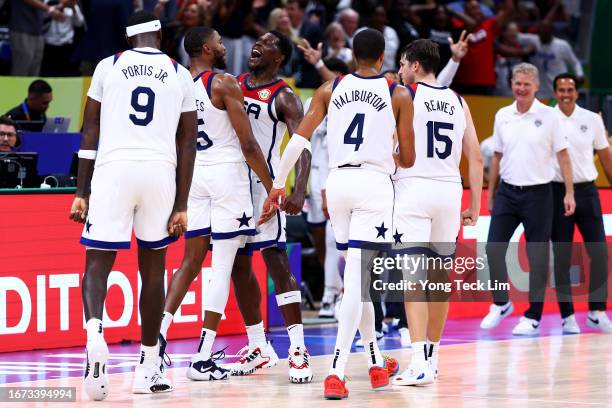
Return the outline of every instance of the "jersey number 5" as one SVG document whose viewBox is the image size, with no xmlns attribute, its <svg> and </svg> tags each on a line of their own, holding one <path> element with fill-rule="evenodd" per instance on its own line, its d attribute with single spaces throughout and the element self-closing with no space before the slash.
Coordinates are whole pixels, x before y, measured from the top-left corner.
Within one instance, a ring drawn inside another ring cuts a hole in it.
<svg viewBox="0 0 612 408">
<path fill-rule="evenodd" d="M 357 113 L 350 124 L 344 135 L 344 144 L 351 144 L 355 145 L 354 151 L 359 151 L 360 146 L 363 142 L 363 130 L 365 114 L 363 113 Z M 353 136 L 355 129 L 357 134 L 354 138 Z"/>
<path fill-rule="evenodd" d="M 136 113 L 145 113 L 144 118 L 140 118 L 135 114 L 130 114 L 129 118 L 136 126 L 146 126 L 153 120 L 153 116 L 155 100 L 155 93 L 148 87 L 138 87 L 133 90 L 131 100 L 131 104 Z M 139 100 L 141 95 L 146 95 L 146 104 L 141 104 Z"/>
<path fill-rule="evenodd" d="M 451 154 L 452 146 L 452 139 L 447 135 L 441 134 L 439 130 L 453 130 L 454 126 L 453 123 L 428 121 L 426 125 L 427 127 L 427 158 L 434 158 L 434 147 L 435 147 L 435 153 L 439 159 L 446 159 Z M 444 148 L 440 150 L 434 146 L 434 139 L 436 141 L 444 144 Z"/>
</svg>

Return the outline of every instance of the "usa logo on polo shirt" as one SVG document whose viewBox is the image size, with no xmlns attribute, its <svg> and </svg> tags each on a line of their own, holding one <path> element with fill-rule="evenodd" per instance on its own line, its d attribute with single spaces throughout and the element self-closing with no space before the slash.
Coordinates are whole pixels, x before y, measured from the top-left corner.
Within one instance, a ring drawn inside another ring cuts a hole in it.
<svg viewBox="0 0 612 408">
<path fill-rule="evenodd" d="M 587 125 L 582 124 L 580 128 L 583 133 L 586 133 L 588 129 Z"/>
<path fill-rule="evenodd" d="M 536 119 L 534 123 L 537 126 L 535 127 L 540 127 L 542 125 L 542 121 L 540 119 Z"/>
</svg>

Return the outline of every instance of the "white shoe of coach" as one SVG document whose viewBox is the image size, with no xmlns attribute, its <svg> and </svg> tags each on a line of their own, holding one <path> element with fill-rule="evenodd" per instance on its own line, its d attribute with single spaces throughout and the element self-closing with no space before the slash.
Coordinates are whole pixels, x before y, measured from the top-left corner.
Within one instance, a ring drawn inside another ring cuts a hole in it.
<svg viewBox="0 0 612 408">
<path fill-rule="evenodd" d="M 612 333 L 612 324 L 609 319 L 605 311 L 589 311 L 587 315 L 586 321 L 588 326 L 594 328 L 598 329 L 605 333 Z"/>
<path fill-rule="evenodd" d="M 540 323 L 536 320 L 528 318 L 524 316 L 521 317 L 519 322 L 514 328 L 511 335 L 520 336 L 535 336 L 539 335 L 540 330 Z"/>
<path fill-rule="evenodd" d="M 562 320 L 562 330 L 563 334 L 580 334 L 581 330 L 577 323 L 576 319 L 574 314 L 573 314 L 563 319 Z"/>
<path fill-rule="evenodd" d="M 502 306 L 499 306 L 495 304 L 490 305 L 489 313 L 485 316 L 481 322 L 480 328 L 488 330 L 497 327 L 502 320 L 508 316 L 514 311 L 512 302 L 509 302 Z"/>
</svg>

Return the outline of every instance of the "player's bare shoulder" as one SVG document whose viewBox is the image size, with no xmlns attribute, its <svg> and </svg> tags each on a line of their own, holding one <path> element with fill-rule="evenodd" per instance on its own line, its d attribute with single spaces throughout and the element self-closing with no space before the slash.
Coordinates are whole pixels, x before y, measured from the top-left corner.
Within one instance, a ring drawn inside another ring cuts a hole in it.
<svg viewBox="0 0 612 408">
<path fill-rule="evenodd" d="M 211 87 L 212 89 L 212 103 L 217 107 L 221 108 L 221 107 L 225 108 L 225 104 L 226 98 L 233 98 L 241 101 L 243 100 L 243 96 L 241 88 L 237 78 L 230 74 L 224 73 L 217 73 L 213 78 Z"/>
</svg>

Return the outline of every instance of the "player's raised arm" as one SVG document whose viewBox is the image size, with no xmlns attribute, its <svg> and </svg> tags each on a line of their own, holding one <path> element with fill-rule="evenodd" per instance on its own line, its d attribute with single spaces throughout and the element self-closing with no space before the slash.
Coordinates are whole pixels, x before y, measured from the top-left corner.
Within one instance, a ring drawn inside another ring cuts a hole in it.
<svg viewBox="0 0 612 408">
<path fill-rule="evenodd" d="M 401 167 L 408 168 L 413 166 L 416 157 L 413 126 L 414 108 L 412 98 L 408 90 L 405 87 L 397 85 L 393 93 L 392 100 L 394 113 L 396 120 L 396 127 L 399 145 L 399 156 L 397 161 Z"/>
<path fill-rule="evenodd" d="M 230 121 L 240 142 L 241 149 L 247 163 L 259 178 L 266 189 L 267 193 L 272 189 L 272 179 L 262 151 L 253 134 L 249 120 L 244 109 L 244 97 L 237 81 L 234 77 L 227 75 L 217 75 L 213 83 L 213 92 L 218 95 L 222 95 L 224 105 Z M 219 93 L 214 89 L 219 87 Z"/>
<path fill-rule="evenodd" d="M 277 174 L 274 180 L 273 187 L 264 205 L 263 211 L 258 223 L 268 218 L 269 213 L 275 211 L 280 205 L 284 204 L 284 190 L 286 179 L 292 166 L 295 164 L 304 149 L 310 150 L 310 138 L 318 126 L 323 120 L 327 114 L 327 109 L 332 91 L 332 80 L 319 87 L 313 97 L 308 111 L 289 141 L 284 151 L 279 164 Z"/>
<path fill-rule="evenodd" d="M 295 166 L 296 176 L 293 192 L 287 199 L 282 209 L 290 215 L 296 215 L 302 210 L 305 199 L 311 163 L 311 151 L 304 149 L 300 155 L 298 160 Z M 286 123 L 289 134 L 293 135 L 296 129 L 304 117 L 303 106 L 298 96 L 289 88 L 284 88 L 279 94 L 275 102 L 279 117 Z"/>
<path fill-rule="evenodd" d="M 176 136 L 177 154 L 176 183 L 176 191 L 175 200 L 171 217 L 168 225 L 169 233 L 174 236 L 180 236 L 187 228 L 187 201 L 192 180 L 196 150 L 197 128 L 197 116 L 196 111 L 181 112 Z"/>
<path fill-rule="evenodd" d="M 99 140 L 100 122 L 101 103 L 88 96 L 84 111 L 83 133 L 81 139 L 80 149 L 78 154 L 79 158 L 77 180 L 77 186 L 76 195 L 72 205 L 69 218 L 80 223 L 84 223 L 86 219 L 88 207 L 88 199 L 90 192 L 90 187 Z"/>
<path fill-rule="evenodd" d="M 463 98 L 463 105 L 466 122 L 466 127 L 463 139 L 462 150 L 468 160 L 469 174 L 469 179 L 471 195 L 470 207 L 461 214 L 462 222 L 463 226 L 471 226 L 476 225 L 480 212 L 483 178 L 483 161 L 481 155 L 479 142 L 471 114 L 467 102 Z"/>
</svg>

